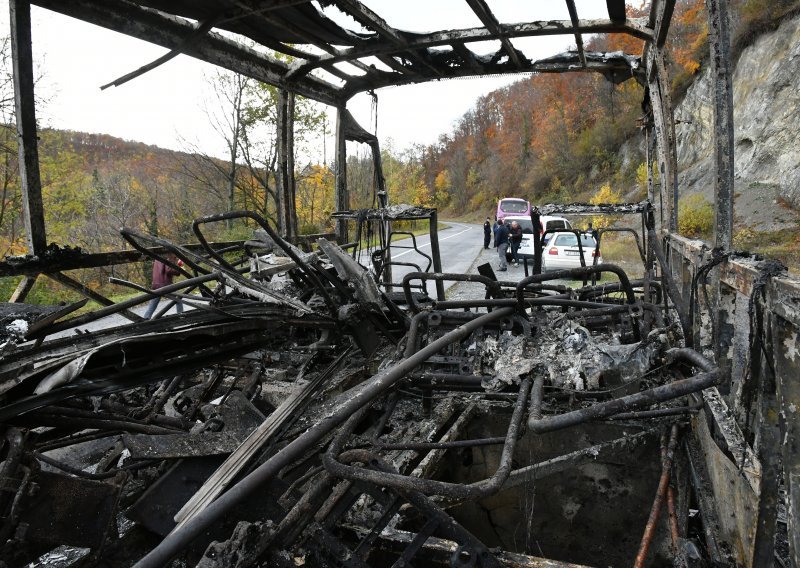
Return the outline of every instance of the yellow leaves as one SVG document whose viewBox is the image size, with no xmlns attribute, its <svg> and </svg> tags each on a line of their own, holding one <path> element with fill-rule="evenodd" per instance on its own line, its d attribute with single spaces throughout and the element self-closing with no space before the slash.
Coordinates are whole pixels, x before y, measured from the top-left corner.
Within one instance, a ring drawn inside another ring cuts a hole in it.
<svg viewBox="0 0 800 568">
<path fill-rule="evenodd" d="M 298 220 L 298 226 L 301 233 L 309 233 L 320 232 L 330 224 L 329 216 L 334 206 L 335 177 L 330 168 L 316 163 L 305 168 L 297 178 L 296 186 L 296 209 Z"/>
<path fill-rule="evenodd" d="M 714 218 L 714 214 L 712 204 L 701 194 L 694 194 L 680 200 L 678 210 L 678 230 L 681 235 L 689 237 L 706 237 L 710 235 L 713 228 Z"/>
<path fill-rule="evenodd" d="M 698 70 L 700 67 L 700 63 L 697 61 L 690 60 L 692 61 L 689 61 L 684 64 L 684 68 L 691 74 L 695 74 Z"/>
<path fill-rule="evenodd" d="M 590 204 L 595 205 L 600 205 L 618 203 L 622 202 L 621 190 L 613 190 L 610 183 L 605 183 L 600 188 L 589 200 Z M 591 220 L 595 229 L 604 228 L 613 225 L 616 220 L 614 216 L 603 215 L 592 217 Z"/>
<path fill-rule="evenodd" d="M 621 191 L 612 189 L 610 183 L 604 183 L 601 187 L 590 199 L 590 204 L 595 205 L 618 203 L 622 203 Z"/>
</svg>

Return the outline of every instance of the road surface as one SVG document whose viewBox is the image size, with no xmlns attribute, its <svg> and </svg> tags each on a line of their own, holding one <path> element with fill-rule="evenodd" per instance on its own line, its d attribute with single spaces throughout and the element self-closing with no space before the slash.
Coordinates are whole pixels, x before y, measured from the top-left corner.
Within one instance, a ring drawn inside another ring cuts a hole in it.
<svg viewBox="0 0 800 568">
<path fill-rule="evenodd" d="M 483 242 L 483 229 L 482 225 L 471 224 L 451 221 L 442 221 L 448 228 L 439 230 L 438 235 L 442 272 L 451 273 L 467 273 L 482 250 Z M 416 264 L 424 271 L 429 260 L 410 248 L 413 241 L 409 238 L 400 240 L 393 241 L 392 250 L 392 261 Z M 401 283 L 404 275 L 418 270 L 414 267 L 395 264 L 392 268 L 392 280 L 396 283 Z M 426 234 L 416 237 L 417 248 L 424 254 L 431 255 L 430 236 Z M 362 254 L 359 260 L 363 266 L 371 267 L 366 254 Z M 428 286 L 428 294 L 435 297 L 435 284 L 431 281 Z M 452 282 L 444 282 L 445 290 L 454 284 Z M 400 292 L 402 288 L 398 288 L 393 291 Z M 430 272 L 435 271 L 431 265 Z"/>
</svg>

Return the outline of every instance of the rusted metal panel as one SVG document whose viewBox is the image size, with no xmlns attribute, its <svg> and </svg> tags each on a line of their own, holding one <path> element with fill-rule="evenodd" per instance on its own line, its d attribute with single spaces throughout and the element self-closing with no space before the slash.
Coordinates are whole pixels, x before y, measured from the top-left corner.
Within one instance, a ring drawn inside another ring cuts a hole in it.
<svg viewBox="0 0 800 568">
<path fill-rule="evenodd" d="M 776 317 L 772 320 L 773 328 L 773 350 L 776 378 L 776 387 L 781 428 L 781 436 L 779 446 L 784 468 L 784 480 L 786 495 L 786 520 L 791 556 L 796 561 L 800 556 L 800 379 L 800 329 L 796 322 L 790 322 L 780 317 Z"/>
<path fill-rule="evenodd" d="M 748 460 L 749 467 L 745 471 L 750 473 L 746 477 L 741 474 L 740 465 L 718 447 L 708 426 L 703 412 L 694 421 L 694 430 L 700 444 L 704 456 L 721 530 L 721 535 L 725 542 L 732 546 L 737 564 L 749 566 L 752 553 L 757 521 L 758 503 L 758 496 L 756 492 L 760 479 L 760 468 L 754 469 L 758 464 Z"/>
</svg>

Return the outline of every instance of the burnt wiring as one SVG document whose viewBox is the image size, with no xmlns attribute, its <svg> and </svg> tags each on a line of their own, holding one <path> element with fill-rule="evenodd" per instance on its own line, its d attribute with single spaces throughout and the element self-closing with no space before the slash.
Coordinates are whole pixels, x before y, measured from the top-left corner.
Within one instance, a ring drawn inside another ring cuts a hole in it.
<svg viewBox="0 0 800 568">
<path fill-rule="evenodd" d="M 697 270 L 692 281 L 689 304 L 689 322 L 693 326 L 695 317 L 695 306 L 697 302 L 698 292 L 698 287 L 702 283 L 703 298 L 707 312 L 711 313 L 712 310 L 707 288 L 707 277 L 711 270 L 723 262 L 729 259 L 731 253 L 723 253 L 721 248 L 715 248 L 711 250 L 712 258 Z M 711 336 L 716 338 L 716 332 L 714 318 L 710 318 L 712 332 Z"/>
</svg>

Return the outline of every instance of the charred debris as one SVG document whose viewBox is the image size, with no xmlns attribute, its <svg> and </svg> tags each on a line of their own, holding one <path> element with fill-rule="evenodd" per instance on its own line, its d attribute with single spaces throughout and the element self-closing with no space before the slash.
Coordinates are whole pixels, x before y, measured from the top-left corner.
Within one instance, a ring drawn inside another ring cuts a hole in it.
<svg viewBox="0 0 800 568">
<path fill-rule="evenodd" d="M 526 277 L 517 282 L 497 280 L 486 265 L 476 274 L 441 274 L 437 246 L 428 254 L 409 239 L 419 265 L 390 259 L 392 219 L 435 220 L 435 210 L 405 207 L 338 213 L 355 222 L 357 234 L 378 236 L 370 249 L 320 239 L 313 252 L 290 245 L 254 212 L 231 213 L 195 221 L 195 230 L 205 249 L 196 251 L 131 230 L 121 232 L 136 249 L 170 264 L 169 251 L 183 261 L 184 281 L 95 312 L 71 317 L 63 310 L 6 319 L 0 374 L 0 534 L 2 565 L 132 565 L 265 566 L 426 566 L 721 565 L 730 562 L 728 545 L 719 535 L 708 479 L 689 429 L 703 403 L 700 391 L 718 383 L 718 368 L 685 343 L 684 307 L 671 296 L 668 271 L 659 268 L 660 246 L 645 231 L 653 210 L 646 204 L 613 207 L 608 211 L 642 216 L 643 279 L 633 279 L 612 263 Z M 181 300 L 193 310 L 86 332 L 91 321 L 147 301 L 154 293 Z M 204 242 L 203 225 L 243 215 L 260 225 L 253 238 L 234 250 L 222 251 Z M 468 284 L 473 293 L 446 298 L 441 283 Z M 571 206 L 571 214 L 596 211 L 590 206 Z"/>
</svg>

